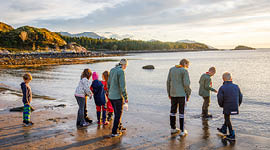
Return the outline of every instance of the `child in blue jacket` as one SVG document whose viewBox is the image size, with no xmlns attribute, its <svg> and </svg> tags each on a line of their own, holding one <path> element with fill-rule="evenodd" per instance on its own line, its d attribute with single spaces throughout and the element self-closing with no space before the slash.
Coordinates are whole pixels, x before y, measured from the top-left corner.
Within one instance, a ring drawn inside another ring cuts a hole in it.
<svg viewBox="0 0 270 150">
<path fill-rule="evenodd" d="M 101 81 L 98 80 L 98 74 L 95 72 L 94 71 L 92 77 L 93 83 L 92 81 L 91 89 L 94 95 L 95 105 L 96 103 L 97 116 L 98 124 L 101 125 L 101 124 L 106 125 L 110 123 L 107 121 L 106 120 L 106 99 L 105 94 L 104 87 Z M 100 122 L 101 118 L 101 108 L 102 110 L 102 123 Z"/>
<path fill-rule="evenodd" d="M 223 81 L 224 81 L 223 85 L 219 88 L 217 96 L 219 106 L 223 108 L 224 119 L 225 121 L 222 127 L 217 129 L 219 130 L 218 131 L 224 134 L 225 134 L 227 139 L 234 140 L 235 140 L 235 133 L 232 127 L 232 125 L 230 119 L 230 115 L 235 115 L 239 114 L 239 106 L 241 105 L 242 101 L 242 94 L 238 85 L 232 83 L 232 78 L 230 73 L 229 72 L 225 72 L 223 75 Z M 226 135 L 227 133 L 227 127 L 229 130 L 229 135 Z"/>
</svg>

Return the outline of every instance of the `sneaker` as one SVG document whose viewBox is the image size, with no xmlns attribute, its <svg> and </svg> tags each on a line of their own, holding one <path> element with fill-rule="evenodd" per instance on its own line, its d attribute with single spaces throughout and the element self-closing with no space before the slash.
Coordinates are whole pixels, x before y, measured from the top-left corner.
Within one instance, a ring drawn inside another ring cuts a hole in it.
<svg viewBox="0 0 270 150">
<path fill-rule="evenodd" d="M 121 133 L 115 133 L 117 134 L 112 134 L 111 137 L 118 137 L 122 135 Z"/>
<path fill-rule="evenodd" d="M 235 133 L 233 129 L 231 132 L 230 130 L 230 135 L 228 135 L 224 138 L 230 140 L 235 140 Z"/>
<path fill-rule="evenodd" d="M 26 127 L 34 125 L 34 123 L 30 121 L 31 122 L 25 122 L 22 124 Z"/>
<path fill-rule="evenodd" d="M 183 130 L 185 131 L 179 132 L 181 133 L 178 135 L 182 137 L 187 135 L 188 134 L 187 130 Z"/>
<path fill-rule="evenodd" d="M 110 122 L 107 121 L 103 122 L 103 125 L 108 125 L 109 123 Z"/>
<path fill-rule="evenodd" d="M 171 134 L 174 134 L 179 132 L 181 130 L 177 128 L 175 129 L 171 129 Z"/>
<path fill-rule="evenodd" d="M 82 125 L 79 126 L 84 127 L 91 125 L 87 122 L 83 123 Z"/>
</svg>

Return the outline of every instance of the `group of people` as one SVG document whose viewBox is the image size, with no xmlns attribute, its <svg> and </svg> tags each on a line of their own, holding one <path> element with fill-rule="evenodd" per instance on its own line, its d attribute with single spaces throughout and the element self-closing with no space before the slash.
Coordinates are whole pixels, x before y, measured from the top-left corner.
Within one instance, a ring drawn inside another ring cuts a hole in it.
<svg viewBox="0 0 270 150">
<path fill-rule="evenodd" d="M 230 119 L 230 115 L 234 115 L 239 114 L 239 107 L 242 102 L 242 94 L 238 85 L 232 83 L 232 76 L 230 72 L 225 72 L 222 76 L 223 81 L 223 85 L 220 87 L 218 91 L 212 88 L 212 83 L 211 78 L 216 72 L 216 67 L 210 67 L 208 71 L 201 75 L 199 82 L 200 86 L 199 90 L 199 94 L 204 100 L 202 108 L 202 112 L 201 116 L 204 118 L 208 118 L 213 116 L 208 112 L 208 108 L 210 103 L 210 91 L 217 93 L 217 97 L 219 106 L 223 108 L 224 119 L 224 123 L 221 128 L 217 128 L 218 131 L 224 135 L 226 139 L 235 140 L 235 132 L 232 127 Z M 167 80 L 167 90 L 168 96 L 171 101 L 170 119 L 171 133 L 174 134 L 180 132 L 179 136 L 184 136 L 188 133 L 186 129 L 184 129 L 184 119 L 185 103 L 189 100 L 191 92 L 190 85 L 190 80 L 188 71 L 189 65 L 189 61 L 186 59 L 182 59 L 179 65 L 175 65 L 174 67 L 170 68 Z M 176 121 L 177 109 L 179 109 L 179 117 L 180 131 L 176 126 Z M 229 135 L 227 135 L 227 129 L 229 129 Z"/>
<path fill-rule="evenodd" d="M 102 81 L 100 81 L 97 72 L 92 73 L 90 69 L 86 69 L 82 72 L 80 81 L 75 91 L 75 97 L 79 106 L 77 118 L 77 126 L 84 127 L 89 125 L 93 122 L 87 115 L 87 99 L 93 96 L 96 105 L 97 123 L 100 125 L 107 125 L 111 119 L 114 112 L 114 118 L 112 132 L 112 137 L 116 137 L 121 135 L 126 130 L 121 123 L 121 119 L 123 112 L 123 106 L 128 103 L 128 97 L 126 87 L 125 73 L 128 63 L 127 59 L 121 59 L 117 65 L 109 71 L 104 71 L 102 75 Z M 226 138 L 234 140 L 235 138 L 235 133 L 232 127 L 230 119 L 230 115 L 235 115 L 239 113 L 238 108 L 242 102 L 242 95 L 240 89 L 237 85 L 232 83 L 232 77 L 229 72 L 225 72 L 222 77 L 223 81 L 223 84 L 218 91 L 213 88 L 211 78 L 216 72 L 216 67 L 210 67 L 208 71 L 202 75 L 199 81 L 200 86 L 199 90 L 199 94 L 204 100 L 202 108 L 202 117 L 208 118 L 213 116 L 207 111 L 210 103 L 210 91 L 217 93 L 218 103 L 220 107 L 223 107 L 224 123 L 221 128 L 217 128 L 222 134 L 226 135 Z M 170 119 L 171 133 L 174 134 L 180 132 L 179 136 L 183 136 L 187 135 L 187 131 L 184 127 L 184 120 L 185 104 L 189 99 L 191 94 L 189 72 L 188 74 L 189 62 L 187 59 L 182 59 L 179 65 L 175 65 L 174 67 L 170 68 L 167 80 L 167 90 L 168 96 L 171 101 Z M 30 120 L 30 109 L 31 111 L 30 103 L 32 99 L 32 92 L 29 83 L 32 79 L 31 73 L 28 73 L 23 76 L 24 82 L 21 83 L 21 87 L 23 94 L 24 111 L 23 114 L 23 123 L 25 126 L 34 125 Z M 180 129 L 176 128 L 176 122 L 177 110 L 179 110 L 179 119 Z M 229 129 L 229 135 L 227 135 L 227 129 Z M 89 80 L 92 76 L 92 82 Z"/>
<path fill-rule="evenodd" d="M 106 125 L 110 123 L 108 122 L 111 118 L 114 111 L 114 121 L 112 131 L 112 137 L 120 136 L 123 131 L 127 129 L 122 126 L 121 119 L 123 109 L 123 105 L 128 102 L 126 87 L 125 75 L 124 71 L 127 66 L 127 59 L 122 59 L 115 67 L 110 70 L 110 72 L 106 71 L 103 72 L 102 77 L 103 81 L 100 81 L 97 73 L 95 72 L 92 73 L 90 69 L 85 69 L 82 73 L 81 78 L 75 92 L 75 97 L 78 103 L 79 107 L 77 118 L 77 125 L 83 127 L 88 126 L 93 121 L 87 117 L 86 102 L 87 104 L 87 97 L 91 98 L 93 95 L 96 106 L 97 122 L 100 125 Z M 89 81 L 92 75 L 92 83 Z M 108 110 L 108 115 L 107 113 Z"/>
</svg>

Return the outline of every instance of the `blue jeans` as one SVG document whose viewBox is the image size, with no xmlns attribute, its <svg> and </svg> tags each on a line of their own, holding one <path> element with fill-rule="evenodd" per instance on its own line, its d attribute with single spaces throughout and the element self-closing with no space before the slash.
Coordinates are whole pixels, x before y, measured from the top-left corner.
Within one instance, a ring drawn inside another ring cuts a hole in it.
<svg viewBox="0 0 270 150">
<path fill-rule="evenodd" d="M 79 97 L 75 96 L 76 99 L 79 106 L 77 118 L 77 125 L 84 125 L 82 124 L 86 123 L 84 115 L 85 103 L 85 98 L 81 97 Z"/>
<path fill-rule="evenodd" d="M 114 99 L 116 100 L 110 99 L 111 102 L 114 110 L 115 115 L 114 120 L 112 131 L 112 134 L 117 134 L 117 129 L 121 127 L 121 121 L 123 110 L 123 99 Z"/>
</svg>

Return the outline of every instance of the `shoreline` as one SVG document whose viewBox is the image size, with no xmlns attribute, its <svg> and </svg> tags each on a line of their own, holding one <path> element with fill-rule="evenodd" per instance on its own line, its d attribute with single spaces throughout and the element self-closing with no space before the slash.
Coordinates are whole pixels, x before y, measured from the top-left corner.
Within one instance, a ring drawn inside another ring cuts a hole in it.
<svg viewBox="0 0 270 150">
<path fill-rule="evenodd" d="M 186 137 L 178 138 L 177 134 L 171 135 L 170 133 L 169 122 L 167 114 L 155 116 L 152 114 L 144 114 L 143 119 L 140 112 L 134 113 L 128 112 L 124 112 L 123 117 L 123 123 L 127 130 L 121 137 L 114 138 L 110 138 L 112 124 L 112 120 L 108 126 L 101 126 L 97 125 L 94 115 L 94 109 L 88 108 L 91 117 L 95 121 L 90 126 L 83 128 L 76 128 L 76 122 L 77 106 L 73 106 L 67 103 L 65 107 L 44 107 L 59 104 L 57 101 L 43 101 L 39 98 L 34 98 L 32 105 L 36 109 L 31 115 L 31 119 L 35 124 L 30 127 L 23 127 L 21 119 L 22 117 L 22 112 L 9 112 L 9 109 L 15 106 L 22 106 L 21 97 L 8 92 L 8 90 L 0 90 L 0 149 L 48 149 L 52 150 L 77 149 L 95 149 L 99 150 L 112 149 L 126 149 L 130 150 L 141 149 L 168 149 L 172 150 L 181 149 L 217 149 L 221 150 L 236 149 L 258 149 L 265 150 L 270 149 L 269 138 L 267 137 L 237 133 L 236 142 L 232 143 L 222 140 L 217 134 L 215 127 L 211 126 L 211 120 L 201 120 L 200 118 L 193 120 L 187 120 L 186 127 L 189 133 Z M 194 122 L 202 122 L 202 125 L 195 125 Z M 88 105 L 93 102 L 89 101 Z"/>
</svg>

